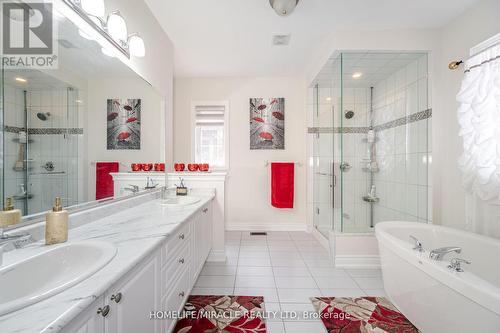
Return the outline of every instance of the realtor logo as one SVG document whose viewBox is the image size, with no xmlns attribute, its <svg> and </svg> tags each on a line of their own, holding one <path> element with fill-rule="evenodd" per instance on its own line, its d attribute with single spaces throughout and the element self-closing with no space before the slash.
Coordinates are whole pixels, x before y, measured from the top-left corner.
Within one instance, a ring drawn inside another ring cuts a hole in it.
<svg viewBox="0 0 500 333">
<path fill-rule="evenodd" d="M 52 3 L 48 2 L 21 2 L 3 1 L 2 4 L 2 64 L 7 68 L 55 68 L 57 57 L 54 51 L 55 42 Z"/>
</svg>

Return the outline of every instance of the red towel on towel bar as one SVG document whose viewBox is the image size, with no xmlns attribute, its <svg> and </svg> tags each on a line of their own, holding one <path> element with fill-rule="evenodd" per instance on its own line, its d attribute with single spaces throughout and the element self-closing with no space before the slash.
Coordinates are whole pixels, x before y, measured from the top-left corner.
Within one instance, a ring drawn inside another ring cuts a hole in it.
<svg viewBox="0 0 500 333">
<path fill-rule="evenodd" d="M 294 163 L 271 163 L 271 203 L 273 207 L 280 208 L 293 208 L 294 196 Z"/>
<path fill-rule="evenodd" d="M 114 197 L 114 184 L 112 176 L 109 174 L 112 172 L 119 172 L 119 162 L 96 162 L 96 201 L 105 198 Z"/>
</svg>

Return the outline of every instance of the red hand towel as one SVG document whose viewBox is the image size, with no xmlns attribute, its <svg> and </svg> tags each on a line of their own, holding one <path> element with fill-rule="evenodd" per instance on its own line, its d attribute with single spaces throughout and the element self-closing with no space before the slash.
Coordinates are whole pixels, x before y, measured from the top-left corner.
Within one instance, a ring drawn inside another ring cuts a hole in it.
<svg viewBox="0 0 500 333">
<path fill-rule="evenodd" d="M 96 201 L 105 198 L 114 197 L 114 184 L 112 176 L 109 174 L 112 172 L 118 172 L 119 168 L 119 162 L 96 162 Z"/>
<path fill-rule="evenodd" d="M 294 163 L 271 163 L 271 203 L 273 207 L 280 208 L 293 208 L 294 196 Z"/>
</svg>

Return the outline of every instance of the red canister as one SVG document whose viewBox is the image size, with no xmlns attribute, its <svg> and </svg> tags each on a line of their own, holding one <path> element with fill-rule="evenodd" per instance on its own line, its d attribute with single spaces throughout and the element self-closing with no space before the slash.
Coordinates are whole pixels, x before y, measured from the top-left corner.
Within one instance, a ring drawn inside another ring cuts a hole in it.
<svg viewBox="0 0 500 333">
<path fill-rule="evenodd" d="M 151 163 L 143 163 L 142 166 L 142 170 L 145 171 L 151 171 L 153 168 L 153 164 Z"/>
<path fill-rule="evenodd" d="M 198 171 L 199 167 L 199 165 L 197 164 L 188 164 L 188 170 L 194 172 L 194 171 Z"/>
<path fill-rule="evenodd" d="M 132 163 L 131 165 L 131 169 L 133 172 L 137 172 L 142 170 L 142 164 L 138 163 Z"/>
<path fill-rule="evenodd" d="M 154 170 L 157 171 L 165 171 L 165 164 L 163 163 L 155 163 L 154 166 Z"/>
<path fill-rule="evenodd" d="M 209 164 L 205 163 L 201 164 L 199 164 L 199 170 L 203 172 L 208 172 L 209 170 Z"/>
<path fill-rule="evenodd" d="M 176 172 L 180 172 L 185 170 L 185 164 L 183 163 L 175 163 L 174 165 L 174 169 Z"/>
</svg>

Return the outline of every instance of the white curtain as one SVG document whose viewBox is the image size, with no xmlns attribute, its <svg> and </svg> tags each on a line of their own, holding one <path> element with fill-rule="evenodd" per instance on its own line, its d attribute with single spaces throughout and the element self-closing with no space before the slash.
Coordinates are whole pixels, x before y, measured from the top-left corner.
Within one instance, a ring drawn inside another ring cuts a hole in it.
<svg viewBox="0 0 500 333">
<path fill-rule="evenodd" d="M 457 96 L 460 106 L 458 110 L 458 118 L 460 126 L 459 134 L 463 140 L 463 153 L 459 161 L 460 168 L 463 172 L 463 185 L 470 193 L 485 201 L 500 201 L 500 45 L 486 50 L 466 61 L 466 72 L 462 84 L 461 90 Z"/>
</svg>

